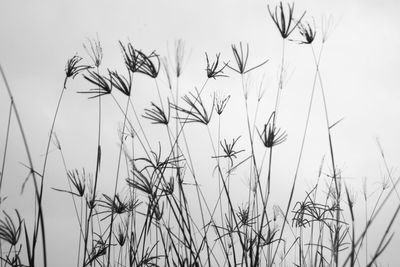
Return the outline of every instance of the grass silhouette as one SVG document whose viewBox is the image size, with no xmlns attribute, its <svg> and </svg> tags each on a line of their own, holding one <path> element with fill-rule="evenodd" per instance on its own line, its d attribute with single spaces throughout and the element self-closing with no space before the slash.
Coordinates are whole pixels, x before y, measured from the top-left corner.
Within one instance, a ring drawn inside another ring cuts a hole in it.
<svg viewBox="0 0 400 267">
<path fill-rule="evenodd" d="M 318 38 L 316 26 L 304 21 L 305 11 L 296 19 L 294 15 L 294 4 L 280 4 L 272 9 L 268 6 L 269 15 L 283 40 L 275 102 L 263 126 L 257 124 L 258 111 L 265 92 L 260 84 L 256 104 L 249 99 L 247 79 L 251 73 L 265 66 L 269 59 L 263 59 L 252 67 L 248 67 L 250 45 L 241 43 L 231 45 L 233 60 L 224 62 L 220 52 L 212 60 L 205 52 L 204 85 L 183 95 L 178 84 L 184 75 L 186 45 L 181 39 L 175 43 L 173 61 L 161 56 L 155 51 L 147 54 L 132 44 L 119 43 L 124 74 L 103 65 L 103 51 L 99 38 L 91 40 L 84 46 L 89 64 L 82 64 L 83 58 L 76 55 L 67 61 L 64 80 L 51 125 L 41 173 L 34 167 L 22 122 L 11 90 L 1 65 L 0 70 L 10 101 L 1 171 L 0 190 L 4 179 L 9 179 L 4 173 L 12 118 L 16 117 L 28 160 L 29 178 L 34 183 L 35 217 L 32 226 L 27 226 L 22 213 L 16 209 L 14 217 L 4 211 L 0 221 L 0 266 L 48 266 L 43 201 L 46 172 L 51 143 L 60 154 L 68 184 L 68 189 L 53 188 L 57 193 L 71 196 L 78 227 L 79 238 L 76 250 L 67 252 L 76 258 L 76 266 L 285 266 L 354 266 L 359 265 L 374 266 L 393 238 L 393 226 L 400 210 L 399 204 L 388 220 L 374 252 L 369 250 L 368 231 L 392 195 L 398 195 L 397 186 L 399 180 L 393 177 L 386 161 L 384 150 L 378 141 L 380 154 L 385 164 L 388 180 L 380 189 L 378 197 L 372 204 L 373 212 L 364 218 L 364 229 L 355 214 L 355 198 L 336 164 L 332 130 L 341 120 L 334 123 L 330 121 L 326 91 L 319 66 L 330 31 L 325 23 L 321 30 L 321 46 L 317 55 L 313 47 Z M 309 46 L 315 71 L 305 118 L 300 150 L 292 152 L 298 155 L 287 201 L 278 206 L 271 204 L 272 180 L 276 179 L 275 170 L 279 165 L 274 152 L 291 137 L 279 126 L 280 104 L 285 83 L 285 47 L 293 42 Z M 64 95 L 67 91 L 67 80 L 80 78 L 87 84 L 77 92 L 89 97 L 87 101 L 98 101 L 97 140 L 94 171 L 69 169 L 66 164 L 62 145 L 54 130 Z M 330 173 L 322 173 L 322 163 L 316 184 L 299 200 L 294 199 L 299 171 L 302 164 L 312 109 L 320 89 L 327 139 Z M 223 138 L 221 128 L 234 97 L 213 91 L 210 102 L 204 92 L 212 81 L 229 78 L 229 73 L 240 76 L 247 133 L 233 132 L 234 138 Z M 109 98 L 115 103 L 123 122 L 119 130 L 118 155 L 112 163 L 102 161 L 102 118 L 107 114 L 101 102 Z M 141 74 L 142 78 L 153 79 L 158 98 L 140 112 L 131 99 L 137 74 Z M 200 135 L 205 137 L 201 146 L 212 151 L 201 160 L 211 161 L 214 167 L 208 171 L 219 180 L 212 191 L 217 193 L 214 199 L 208 199 L 208 188 L 202 184 L 202 162 L 198 161 L 190 144 L 199 140 Z M 238 169 L 244 170 L 251 184 L 242 191 L 248 201 L 240 203 L 233 192 L 231 183 Z M 115 167 L 111 194 L 101 193 L 98 184 L 103 177 L 101 171 L 106 166 Z M 167 142 L 151 142 L 150 135 L 143 126 L 147 123 L 157 127 L 157 135 L 165 135 Z M 196 127 L 196 135 L 189 135 L 188 127 Z M 366 207 L 369 197 L 365 188 L 364 197 Z M 255 104 L 254 119 L 249 108 Z M 297 33 L 301 40 L 289 39 Z M 209 125 L 215 122 L 218 127 L 216 131 Z M 159 82 L 166 79 L 165 87 Z M 324 175 L 328 182 L 323 183 Z"/>
</svg>

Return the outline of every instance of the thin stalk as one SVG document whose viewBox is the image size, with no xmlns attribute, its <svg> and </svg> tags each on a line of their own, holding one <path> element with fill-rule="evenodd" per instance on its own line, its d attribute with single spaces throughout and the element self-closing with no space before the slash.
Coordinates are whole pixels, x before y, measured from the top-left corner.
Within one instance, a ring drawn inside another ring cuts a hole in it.
<svg viewBox="0 0 400 267">
<path fill-rule="evenodd" d="M 321 90 L 323 100 L 325 116 L 327 127 L 329 146 L 332 166 L 333 176 L 333 180 L 335 185 L 336 195 L 336 199 L 338 207 L 336 214 L 336 227 L 335 240 L 338 240 L 339 236 L 339 227 L 338 227 L 340 219 L 340 195 L 339 186 L 337 181 L 337 177 L 335 161 L 334 156 L 332 139 L 331 134 L 331 126 L 329 122 L 327 103 L 323 84 L 321 74 L 319 68 L 317 68 L 317 72 Z M 334 255 L 335 265 L 338 266 L 339 262 L 339 249 L 338 244 L 335 244 L 335 248 Z M 316 65 L 318 64 L 318 62 L 312 45 L 311 44 L 313 58 Z"/>
<path fill-rule="evenodd" d="M 229 209 L 231 210 L 232 214 L 234 214 L 233 204 L 232 203 L 229 193 L 229 191 L 223 178 L 222 180 L 221 178 L 224 189 L 226 196 L 227 196 Z M 241 233 L 239 232 L 238 231 L 238 235 L 240 243 L 242 247 L 242 259 L 246 260 L 245 261 L 245 266 L 248 266 L 248 262 L 247 258 L 245 254 L 245 249 L 246 245 L 242 239 Z M 216 155 L 216 150 L 214 144 L 209 127 L 207 124 L 207 128 L 208 136 L 209 136 L 213 151 L 214 155 L 214 158 Z M 236 216 L 233 216 L 234 222 L 235 222 L 235 226 L 238 228 L 239 225 L 237 221 Z M 219 174 L 220 172 L 220 177 L 223 177 L 222 172 L 223 171 L 219 168 L 218 167 Z"/>
<path fill-rule="evenodd" d="M 364 238 L 369 228 L 375 220 L 378 215 L 382 209 L 386 204 L 386 203 L 394 191 L 394 187 L 400 182 L 400 177 L 399 177 L 394 184 L 394 185 L 384 199 L 379 207 L 377 208 L 375 213 L 373 214 L 371 214 L 371 216 L 368 222 L 360 236 L 355 243 L 355 247 L 359 246 L 362 241 Z M 349 254 L 345 259 L 343 263 L 343 266 L 347 266 L 346 265 L 349 260 L 351 255 Z"/>
<path fill-rule="evenodd" d="M 71 194 L 71 198 L 73 202 L 75 214 L 77 218 L 79 226 L 79 238 L 78 251 L 77 262 L 77 266 L 79 266 L 80 255 L 81 241 L 84 237 L 84 232 L 82 224 L 82 211 L 80 217 L 79 214 L 76 202 L 73 194 Z M 61 156 L 65 172 L 68 173 L 68 171 L 64 155 L 62 151 L 61 146 L 59 146 L 59 149 Z M 69 180 L 67 176 L 68 187 L 69 185 L 70 192 L 72 192 L 72 188 L 70 180 Z M 81 198 L 81 212 L 82 210 L 82 196 Z"/>
<path fill-rule="evenodd" d="M 96 195 L 97 190 L 98 178 L 100 170 L 101 156 L 101 138 L 102 106 L 100 88 L 99 86 L 98 91 L 98 123 L 97 144 L 97 154 L 96 159 L 95 176 L 93 192 L 93 195 L 91 200 L 92 204 L 90 208 L 88 219 L 88 222 L 84 239 L 84 245 L 83 266 L 85 263 L 86 257 L 87 245 L 88 237 L 87 237 L 89 229 L 89 221 L 91 220 L 93 211 L 94 203 Z M 97 67 L 97 74 L 99 74 L 99 67 Z M 92 230 L 93 232 L 93 227 Z"/>
<path fill-rule="evenodd" d="M 274 113 L 272 125 L 272 129 L 274 129 L 276 125 L 276 123 L 278 116 L 279 104 L 280 102 L 281 92 L 283 89 L 283 74 L 284 70 L 285 50 L 285 37 L 284 39 L 283 37 L 282 42 L 281 64 L 281 65 L 278 88 L 275 103 Z M 266 194 L 268 200 L 270 193 L 270 183 L 271 177 L 272 161 L 273 147 L 270 148 L 270 149 L 268 165 L 267 186 Z M 273 263 L 277 253 L 280 244 L 284 229 L 281 230 L 280 238 L 278 239 L 278 243 L 272 258 L 271 264 Z M 286 218 L 283 222 L 283 229 L 286 222 Z"/>
<path fill-rule="evenodd" d="M 35 195 L 38 202 L 38 214 L 40 226 L 41 226 L 43 255 L 43 261 L 44 267 L 47 267 L 47 254 L 46 245 L 45 230 L 43 214 L 43 208 L 40 201 L 39 189 L 36 178 L 36 174 L 29 148 L 23 127 L 22 122 L 17 109 L 14 99 L 13 95 L 10 88 L 1 64 L 0 65 L 0 71 L 6 87 L 10 100 L 12 104 L 13 108 L 17 121 L 23 141 L 28 160 L 30 169 L 30 175 L 32 175 L 35 191 Z M 37 233 L 36 231 L 33 238 L 32 253 L 31 252 L 32 259 L 34 259 Z M 34 260 L 33 263 L 34 265 Z"/>
<path fill-rule="evenodd" d="M 127 120 L 127 116 L 129 107 L 129 96 L 128 98 L 124 114 L 124 118 L 120 143 L 117 168 L 116 178 L 114 187 L 113 204 L 113 206 L 115 202 L 115 198 L 117 191 L 119 176 L 120 166 L 122 153 L 123 143 L 123 137 Z M 108 248 L 107 262 L 107 266 L 110 266 L 110 253 L 111 245 L 112 233 L 114 218 L 114 209 L 112 209 L 111 212 L 111 220 L 110 224 Z"/>
<path fill-rule="evenodd" d="M 11 122 L 11 118 L 13 103 L 13 101 L 11 100 L 9 109 L 7 126 L 5 144 L 4 151 L 3 155 L 1 171 L 0 176 L 0 194 L 1 196 L 1 192 L 3 179 L 5 167 L 5 164 L 7 153 L 8 144 L 9 136 Z"/>
<path fill-rule="evenodd" d="M 275 259 L 275 256 L 281 240 L 286 223 L 285 222 L 289 213 L 289 211 L 292 201 L 297 180 L 300 166 L 304 148 L 307 133 L 308 129 L 311 112 L 314 96 L 316 86 L 317 76 L 319 70 L 319 66 L 323 50 L 323 45 L 319 53 L 318 59 L 316 62 L 316 70 L 314 75 L 312 89 L 310 99 L 309 101 L 307 114 L 305 126 L 303 133 L 300 150 L 297 162 L 295 173 L 289 198 L 285 213 L 284 221 L 282 226 L 282 230 L 280 232 L 280 236 L 278 240 L 278 244 L 276 248 L 274 253 L 273 260 Z M 272 154 L 272 150 L 271 148 L 271 152 Z"/>
</svg>

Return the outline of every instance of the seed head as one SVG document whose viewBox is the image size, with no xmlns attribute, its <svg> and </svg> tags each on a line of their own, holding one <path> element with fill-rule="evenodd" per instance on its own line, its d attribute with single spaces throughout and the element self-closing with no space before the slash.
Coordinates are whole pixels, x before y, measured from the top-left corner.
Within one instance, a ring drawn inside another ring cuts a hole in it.
<svg viewBox="0 0 400 267">
<path fill-rule="evenodd" d="M 145 108 L 145 114 L 141 116 L 152 121 L 152 124 L 163 124 L 168 125 L 170 117 L 170 105 L 168 105 L 168 116 L 164 111 L 164 110 L 155 104 L 156 103 L 151 102 L 151 108 Z"/>
<path fill-rule="evenodd" d="M 88 45 L 83 44 L 83 46 L 85 50 L 93 62 L 94 65 L 98 68 L 100 65 L 102 61 L 103 57 L 103 53 L 101 45 L 99 40 L 98 35 L 97 35 L 95 39 L 87 39 L 88 43 Z"/>
<path fill-rule="evenodd" d="M 92 68 L 91 66 L 85 65 L 78 65 L 78 63 L 83 59 L 75 54 L 71 59 L 68 60 L 65 68 L 65 72 L 66 76 L 64 82 L 64 90 L 66 87 L 66 83 L 69 78 L 73 78 L 82 71 Z"/>
<path fill-rule="evenodd" d="M 282 143 L 287 140 L 287 135 L 285 131 L 281 132 L 281 129 L 276 127 L 271 119 L 272 119 L 275 113 L 273 112 L 270 117 L 268 121 L 264 126 L 264 128 L 262 132 L 261 132 L 257 129 L 259 136 L 263 143 L 266 148 L 271 148 Z"/>
<path fill-rule="evenodd" d="M 136 49 L 129 43 L 126 48 L 120 41 L 120 44 L 124 58 L 126 66 L 133 73 L 141 73 L 149 76 L 155 79 L 158 75 L 160 67 L 160 60 L 158 55 L 153 51 L 148 55 L 144 54 L 141 50 Z M 155 58 L 155 62 L 151 61 Z"/>
<path fill-rule="evenodd" d="M 223 143 L 221 140 L 220 145 L 224 152 L 225 153 L 219 156 L 215 156 L 212 158 L 228 158 L 230 161 L 232 166 L 233 164 L 233 158 L 236 158 L 238 154 L 246 150 L 242 149 L 243 150 L 235 150 L 235 146 L 237 142 L 240 138 L 242 136 L 238 136 L 237 138 L 232 139 L 232 142 L 230 143 L 229 144 L 225 138 Z"/>
<path fill-rule="evenodd" d="M 120 74 L 116 71 L 112 71 L 108 70 L 110 78 L 109 77 L 110 84 L 111 82 L 111 87 L 114 87 L 124 94 L 129 97 L 131 95 L 132 83 L 132 76 L 130 72 L 128 70 L 128 79 Z"/>
<path fill-rule="evenodd" d="M 294 3 L 291 4 L 293 5 L 287 4 L 288 9 L 286 13 L 284 9 L 282 2 L 280 2 L 279 7 L 280 12 L 278 12 L 278 7 L 276 6 L 274 10 L 274 12 L 272 12 L 268 4 L 268 10 L 271 17 L 278 29 L 283 39 L 286 39 L 293 31 L 301 21 L 304 16 L 306 12 L 304 11 L 302 15 L 293 26 L 292 23 L 294 20 L 293 16 L 294 10 Z"/>
<path fill-rule="evenodd" d="M 92 96 L 88 98 L 90 99 L 98 97 L 105 95 L 110 94 L 111 94 L 112 90 L 113 84 L 111 81 L 111 74 L 109 73 L 110 78 L 103 76 L 96 72 L 92 71 L 88 71 L 89 75 L 84 75 L 84 78 L 95 86 L 95 88 L 93 88 L 88 91 L 81 91 L 77 93 L 91 94 L 95 94 Z"/>
<path fill-rule="evenodd" d="M 175 71 L 176 77 L 178 77 L 179 78 L 182 73 L 183 69 L 184 60 L 185 52 L 185 42 L 181 39 L 180 39 L 175 42 Z"/>
<path fill-rule="evenodd" d="M 303 37 L 303 40 L 300 40 L 300 44 L 311 44 L 314 40 L 316 35 L 315 24 L 314 22 L 314 27 L 311 26 L 310 23 L 299 23 L 298 26 L 300 35 Z"/>
<path fill-rule="evenodd" d="M 223 74 L 223 71 L 228 64 L 226 63 L 224 63 L 224 65 L 218 69 L 220 54 L 221 53 L 216 54 L 216 59 L 211 65 L 209 59 L 207 52 L 206 54 L 205 52 L 207 64 L 206 72 L 207 70 L 207 77 L 210 78 L 216 79 L 218 77 L 228 77 L 227 75 Z"/>
<path fill-rule="evenodd" d="M 224 96 L 220 94 L 215 95 L 214 93 L 214 99 L 215 105 L 214 103 L 215 110 L 219 116 L 220 115 L 221 115 L 225 108 L 230 98 L 230 95 L 226 96 Z"/>
<path fill-rule="evenodd" d="M 0 219 L 0 239 L 5 241 L 9 243 L 12 246 L 16 246 L 19 240 L 22 228 L 22 223 L 23 221 L 20 216 L 18 211 L 16 210 L 15 209 L 17 216 L 18 221 L 16 225 L 9 215 L 4 211 L 3 212 L 5 216 L 5 218 L 4 219 Z"/>
<path fill-rule="evenodd" d="M 189 123 L 198 122 L 206 125 L 210 122 L 214 108 L 214 102 L 209 114 L 206 109 L 198 91 L 196 89 L 197 97 L 193 93 L 189 93 L 189 95 L 185 95 L 182 99 L 189 107 L 189 109 L 178 106 L 174 104 L 170 104 L 172 108 L 183 114 L 182 116 L 175 117 L 184 123 Z"/>
<path fill-rule="evenodd" d="M 244 51 L 242 43 L 240 41 L 239 46 L 239 48 L 234 45 L 231 46 L 237 66 L 237 69 L 236 69 L 232 67 L 228 64 L 226 63 L 229 68 L 240 74 L 245 74 L 263 65 L 269 61 L 267 60 L 266 60 L 260 64 L 256 65 L 256 66 L 249 69 L 246 69 L 249 55 L 249 46 L 247 43 L 246 47 L 245 51 Z"/>
</svg>

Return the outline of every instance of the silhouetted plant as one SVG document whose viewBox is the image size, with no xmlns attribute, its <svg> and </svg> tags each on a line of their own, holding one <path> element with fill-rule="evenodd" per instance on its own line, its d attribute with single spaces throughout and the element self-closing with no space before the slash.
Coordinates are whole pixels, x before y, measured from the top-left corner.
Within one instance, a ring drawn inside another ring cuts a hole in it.
<svg viewBox="0 0 400 267">
<path fill-rule="evenodd" d="M 241 42 L 239 44 L 239 48 L 237 48 L 235 44 L 231 46 L 237 66 L 237 69 L 233 67 L 226 63 L 229 68 L 240 74 L 245 74 L 251 71 L 260 67 L 268 62 L 270 60 L 265 60 L 265 61 L 249 69 L 245 69 L 247 68 L 247 63 L 249 55 L 249 44 L 247 44 L 245 49 L 244 51 L 243 46 Z"/>
<path fill-rule="evenodd" d="M 131 95 L 132 83 L 132 76 L 130 72 L 128 72 L 128 79 L 125 77 L 121 75 L 116 71 L 110 71 L 109 69 L 109 76 L 110 76 L 109 80 L 111 83 L 111 88 L 114 87 L 124 94 L 125 95 L 129 97 Z"/>
<path fill-rule="evenodd" d="M 66 65 L 65 70 L 66 77 L 64 81 L 64 89 L 66 89 L 66 83 L 68 79 L 68 78 L 72 78 L 72 79 L 81 72 L 88 69 L 92 68 L 91 66 L 87 65 L 78 65 L 78 64 L 82 59 L 82 58 L 76 55 L 70 59 L 68 60 Z"/>
<path fill-rule="evenodd" d="M 304 11 L 300 18 L 301 19 L 295 20 L 293 16 L 294 10 L 294 4 L 293 2 L 291 6 L 288 2 L 287 9 L 287 14 L 284 9 L 282 2 L 280 2 L 279 7 L 280 12 L 278 12 L 278 7 L 276 6 L 273 13 L 271 10 L 268 4 L 268 10 L 271 17 L 278 29 L 283 39 L 285 39 L 290 36 L 290 35 L 301 21 L 304 16 L 306 12 Z"/>
<path fill-rule="evenodd" d="M 236 158 L 238 154 L 246 150 L 242 149 L 243 150 L 235 150 L 235 148 L 234 148 L 237 142 L 240 138 L 241 136 L 238 137 L 231 140 L 233 141 L 230 143 L 227 142 L 225 138 L 223 143 L 221 140 L 220 145 L 224 152 L 224 154 L 219 156 L 213 156 L 213 158 L 228 158 L 230 161 L 232 166 L 233 164 L 233 158 Z"/>
<path fill-rule="evenodd" d="M 113 86 L 112 87 L 111 77 L 109 78 L 103 76 L 93 71 L 88 71 L 89 75 L 90 76 L 84 75 L 85 79 L 97 87 L 91 89 L 88 91 L 80 91 L 79 93 L 89 94 L 93 94 L 95 95 L 88 98 L 90 99 L 95 98 L 97 97 L 106 95 L 111 94 Z"/>
<path fill-rule="evenodd" d="M 282 143 L 287 140 L 287 135 L 285 131 L 281 132 L 281 129 L 276 127 L 271 120 L 273 117 L 275 113 L 272 113 L 266 124 L 264 124 L 264 127 L 262 132 L 261 132 L 257 129 L 260 138 L 266 148 L 271 148 Z"/>
<path fill-rule="evenodd" d="M 216 97 L 214 94 L 214 99 L 215 105 L 214 103 L 215 110 L 218 115 L 221 115 L 223 112 L 230 98 L 230 95 L 226 96 L 217 95 Z"/>
<path fill-rule="evenodd" d="M 163 124 L 168 125 L 170 118 L 170 103 L 168 106 L 168 114 L 169 115 L 165 114 L 164 110 L 155 104 L 156 103 L 151 102 L 151 108 L 145 108 L 145 114 L 141 116 L 143 117 L 150 120 L 152 124 Z"/>
<path fill-rule="evenodd" d="M 99 239 L 95 240 L 95 244 L 92 250 L 89 254 L 87 259 L 83 266 L 88 266 L 92 264 L 92 262 L 96 261 L 97 262 L 102 266 L 103 266 L 103 263 L 100 262 L 99 258 L 107 253 L 108 245 L 107 243 L 100 235 L 96 234 L 98 238 Z"/>
<path fill-rule="evenodd" d="M 115 215 L 116 214 L 120 215 L 128 212 L 132 212 L 140 203 L 136 200 L 131 200 L 125 201 L 121 200 L 120 196 L 117 193 L 114 197 L 110 197 L 105 194 L 103 194 L 104 200 L 98 200 L 98 206 L 104 209 L 103 211 L 100 211 L 95 214 L 108 214 L 101 220 L 104 220 L 111 216 L 111 214 Z"/>
<path fill-rule="evenodd" d="M 181 76 L 183 69 L 185 50 L 185 44 L 183 40 L 181 39 L 180 39 L 175 42 L 175 73 L 178 78 Z"/>
<path fill-rule="evenodd" d="M 80 172 L 77 169 L 68 171 L 67 175 L 69 180 L 73 186 L 76 191 L 76 192 L 65 190 L 53 188 L 56 191 L 68 193 L 74 195 L 78 197 L 83 197 L 85 193 L 87 176 L 85 170 L 86 169 L 83 169 L 81 174 L 78 173 Z"/>
<path fill-rule="evenodd" d="M 15 246 L 16 246 L 19 240 L 22 229 L 22 223 L 23 221 L 20 216 L 19 211 L 15 210 L 17 217 L 18 222 L 14 224 L 14 222 L 10 216 L 4 211 L 3 212 L 5 216 L 5 218 L 4 219 L 0 219 L 0 239 L 5 241 L 9 243 L 10 245 Z"/>
<path fill-rule="evenodd" d="M 159 57 L 154 51 L 147 55 L 141 51 L 136 49 L 129 42 L 126 49 L 120 41 L 120 46 L 121 46 L 126 66 L 133 73 L 141 73 L 149 76 L 153 78 L 157 78 L 160 67 L 160 62 Z M 151 60 L 155 59 L 155 63 Z"/>
<path fill-rule="evenodd" d="M 218 77 L 228 77 L 227 75 L 223 74 L 223 71 L 228 64 L 229 63 L 224 63 L 223 66 L 218 69 L 219 65 L 219 63 L 220 53 L 216 54 L 216 60 L 210 64 L 209 58 L 207 53 L 205 53 L 206 57 L 207 65 L 206 69 L 207 75 L 208 78 L 212 78 L 215 79 Z"/>
<path fill-rule="evenodd" d="M 93 62 L 94 66 L 98 68 L 100 65 L 102 61 L 103 57 L 103 52 L 98 36 L 96 36 L 96 39 L 89 39 L 88 37 L 88 41 L 89 45 L 82 44 L 85 50 Z"/>
<path fill-rule="evenodd" d="M 300 42 L 300 44 L 311 44 L 314 40 L 316 35 L 315 24 L 314 22 L 314 27 L 311 26 L 310 23 L 299 23 L 298 26 L 300 35 L 304 38 Z"/>
<path fill-rule="evenodd" d="M 181 116 L 175 117 L 180 120 L 184 123 L 192 123 L 196 122 L 201 123 L 206 125 L 210 122 L 214 107 L 214 102 L 209 114 L 204 105 L 199 93 L 197 91 L 197 97 L 192 93 L 190 91 L 189 95 L 185 95 L 182 99 L 190 108 L 188 109 L 181 107 L 171 103 L 171 107 L 187 117 Z"/>
</svg>

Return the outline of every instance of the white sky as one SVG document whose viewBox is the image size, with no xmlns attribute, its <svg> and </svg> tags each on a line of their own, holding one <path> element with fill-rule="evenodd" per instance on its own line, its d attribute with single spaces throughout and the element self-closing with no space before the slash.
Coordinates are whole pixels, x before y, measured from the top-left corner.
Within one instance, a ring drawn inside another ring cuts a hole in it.
<svg viewBox="0 0 400 267">
<path fill-rule="evenodd" d="M 67 60 L 76 53 L 85 58 L 82 43 L 98 34 L 103 46 L 104 54 L 103 68 L 121 69 L 122 61 L 118 45 L 119 40 L 125 43 L 129 40 L 138 47 L 148 52 L 155 50 L 165 56 L 168 42 L 171 48 L 178 37 L 184 39 L 189 56 L 182 78 L 182 91 L 188 91 L 204 82 L 205 51 L 212 55 L 220 51 L 223 61 L 233 60 L 229 45 L 243 41 L 251 46 L 249 65 L 254 65 L 267 58 L 271 61 L 254 73 L 255 80 L 265 74 L 269 85 L 257 123 L 260 128 L 271 110 L 277 83 L 281 49 L 281 39 L 267 12 L 267 2 L 262 0 L 144 1 L 12 1 L 0 0 L 0 62 L 5 70 L 23 120 L 36 165 L 41 167 L 46 140 L 57 99 L 64 77 L 64 67 Z M 321 15 L 333 15 L 337 26 L 326 45 L 321 66 L 332 122 L 345 118 L 333 131 L 335 148 L 338 164 L 358 195 L 358 204 L 363 207 L 361 191 L 362 178 L 367 177 L 371 190 L 377 187 L 385 171 L 375 140 L 379 136 L 395 178 L 399 175 L 400 131 L 400 74 L 400 30 L 400 2 L 395 0 L 373 1 L 369 0 L 349 1 L 308 0 L 296 2 L 295 15 L 306 8 L 308 20 L 313 15 L 319 27 Z M 283 196 L 291 190 L 282 186 L 291 183 L 306 113 L 306 107 L 313 79 L 313 64 L 310 47 L 289 43 L 287 47 L 286 65 L 291 76 L 283 93 L 280 120 L 290 137 L 277 153 L 276 175 L 284 178 L 274 181 L 273 188 L 281 188 Z M 63 143 L 70 168 L 94 168 L 96 105 L 74 92 L 89 89 L 88 84 L 78 79 L 70 82 L 56 126 L 56 131 Z M 71 226 L 72 206 L 69 199 L 48 189 L 45 200 L 49 201 L 45 208 L 48 217 L 49 243 L 58 244 L 49 249 L 69 267 L 70 259 L 60 251 L 70 248 L 75 237 L 65 233 L 78 228 Z M 321 96 L 318 92 L 299 183 L 298 197 L 302 197 L 313 181 L 323 154 L 328 153 L 322 114 Z M 28 194 L 19 197 L 19 189 L 25 174 L 19 162 L 25 160 L 17 128 L 14 127 L 5 185 L 1 193 L 9 196 L 9 209 L 14 204 L 28 206 L 24 200 Z M 243 114 L 237 114 L 235 105 L 243 105 L 239 77 L 232 72 L 227 72 L 232 78 L 210 83 L 209 90 L 222 89 L 233 96 L 227 111 L 233 114 L 225 119 L 223 135 L 230 139 L 240 134 L 247 140 L 247 136 L 241 132 L 240 119 Z M 105 157 L 114 165 L 105 169 L 103 174 L 114 175 L 117 138 L 116 130 L 121 117 L 109 101 L 103 141 L 108 143 Z M 134 94 L 139 111 L 148 106 L 150 100 L 156 100 L 154 84 L 146 79 L 138 78 Z M 50 159 L 48 188 L 67 186 L 58 154 L 54 153 Z M 3 83 L 0 83 L 0 125 L 6 125 L 9 104 Z M 395 248 L 400 246 L 400 239 L 397 234 L 382 263 L 389 263 L 393 260 Z M 0 151 L 3 151 L 5 126 L 0 128 Z M 149 134 L 156 142 L 158 133 L 155 127 L 148 127 Z M 318 27 L 316 50 L 320 45 L 320 32 Z M 55 265 L 56 257 L 51 256 L 49 266 Z M 57 227 L 66 228 L 64 233 L 57 233 Z M 102 186 L 112 184 L 103 177 Z M 391 208 L 399 201 L 393 197 Z M 193 148 L 200 148 L 194 141 Z"/>
</svg>

